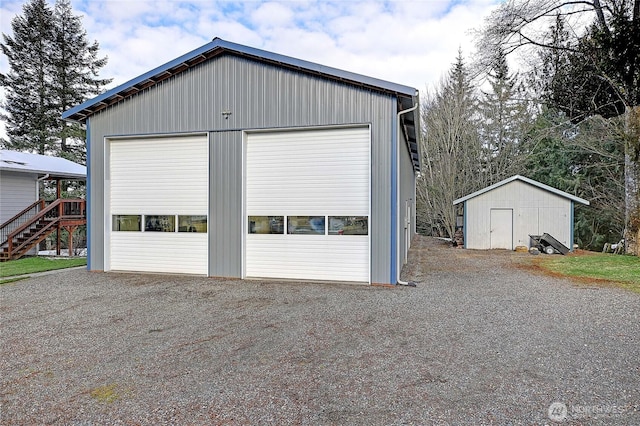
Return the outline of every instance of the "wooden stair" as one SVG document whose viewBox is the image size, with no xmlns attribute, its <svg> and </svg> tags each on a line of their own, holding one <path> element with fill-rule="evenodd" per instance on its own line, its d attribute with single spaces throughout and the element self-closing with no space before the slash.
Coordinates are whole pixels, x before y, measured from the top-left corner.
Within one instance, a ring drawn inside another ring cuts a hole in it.
<svg viewBox="0 0 640 426">
<path fill-rule="evenodd" d="M 18 259 L 26 254 L 53 232 L 62 228 L 74 229 L 78 226 L 86 224 L 86 215 L 85 200 L 79 199 L 57 199 L 47 205 L 44 200 L 39 200 L 0 226 L 0 262 Z"/>
</svg>

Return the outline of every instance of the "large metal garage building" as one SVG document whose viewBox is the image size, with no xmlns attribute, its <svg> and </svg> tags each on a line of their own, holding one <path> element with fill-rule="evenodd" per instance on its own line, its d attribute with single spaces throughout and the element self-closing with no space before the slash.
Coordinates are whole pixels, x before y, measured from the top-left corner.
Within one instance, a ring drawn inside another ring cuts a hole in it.
<svg viewBox="0 0 640 426">
<path fill-rule="evenodd" d="M 396 284 L 415 229 L 415 178 L 420 166 L 417 138 L 419 123 L 418 97 L 416 89 L 217 39 L 66 112 L 63 119 L 86 123 L 88 159 L 89 269 L 97 271 L 132 271 L 186 273 L 220 277 L 257 277 L 347 281 L 380 284 Z"/>
</svg>

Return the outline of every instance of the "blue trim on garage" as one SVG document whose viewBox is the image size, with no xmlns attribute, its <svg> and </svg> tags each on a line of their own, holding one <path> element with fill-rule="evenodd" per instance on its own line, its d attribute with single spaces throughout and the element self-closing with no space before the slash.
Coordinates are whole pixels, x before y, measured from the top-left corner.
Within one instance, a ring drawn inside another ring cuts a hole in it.
<svg viewBox="0 0 640 426">
<path fill-rule="evenodd" d="M 397 244 L 398 237 L 397 232 L 397 214 L 398 207 L 397 203 L 398 179 L 397 161 L 398 155 L 398 147 L 397 132 L 398 134 L 396 115 L 396 109 L 394 105 L 393 110 L 393 115 L 391 153 L 391 200 L 390 204 L 391 208 L 391 232 L 390 275 L 390 284 L 397 284 Z"/>
<path fill-rule="evenodd" d="M 87 270 L 91 270 L 92 261 L 91 244 L 91 202 L 91 160 L 90 125 L 90 119 L 87 119 L 86 124 L 86 167 L 87 171 L 86 182 L 86 194 L 85 196 L 86 200 L 85 205 L 86 213 L 85 211 L 86 219 L 86 233 L 87 265 Z"/>
</svg>

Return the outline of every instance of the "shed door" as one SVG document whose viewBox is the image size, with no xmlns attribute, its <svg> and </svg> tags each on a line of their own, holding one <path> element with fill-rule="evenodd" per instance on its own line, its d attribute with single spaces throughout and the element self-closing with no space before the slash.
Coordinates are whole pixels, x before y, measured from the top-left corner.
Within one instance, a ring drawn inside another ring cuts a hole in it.
<svg viewBox="0 0 640 426">
<path fill-rule="evenodd" d="M 249 277 L 261 277 L 369 282 L 369 218 L 370 133 L 368 127 L 343 129 L 331 129 L 248 134 L 246 144 L 246 224 L 245 275 Z"/>
<path fill-rule="evenodd" d="M 208 194 L 208 145 L 206 136 L 199 136 L 114 140 L 110 141 L 109 174 L 107 181 L 109 207 L 108 226 L 109 261 L 104 263 L 112 270 L 179 273 L 208 274 L 208 236 L 207 232 Z"/>
<path fill-rule="evenodd" d="M 491 249 L 513 249 L 512 245 L 513 233 L 513 213 L 512 209 L 491 209 L 490 228 Z"/>
</svg>

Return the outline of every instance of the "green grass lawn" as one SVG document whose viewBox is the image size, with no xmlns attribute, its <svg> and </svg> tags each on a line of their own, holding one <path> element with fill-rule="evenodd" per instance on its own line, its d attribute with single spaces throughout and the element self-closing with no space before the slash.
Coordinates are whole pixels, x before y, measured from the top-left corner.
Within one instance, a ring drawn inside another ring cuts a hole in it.
<svg viewBox="0 0 640 426">
<path fill-rule="evenodd" d="M 640 258 L 633 256 L 595 253 L 588 253 L 586 254 L 573 254 L 565 256 L 541 256 L 538 263 L 540 267 L 553 273 L 577 278 L 584 281 L 595 280 L 600 280 L 609 282 L 632 291 L 640 293 Z"/>
<path fill-rule="evenodd" d="M 29 257 L 16 260 L 4 262 L 0 263 L 0 278 L 4 277 L 34 273 L 52 270 L 61 269 L 79 266 L 83 266 L 87 264 L 86 258 L 77 258 L 65 259 L 57 258 L 35 257 Z"/>
</svg>

